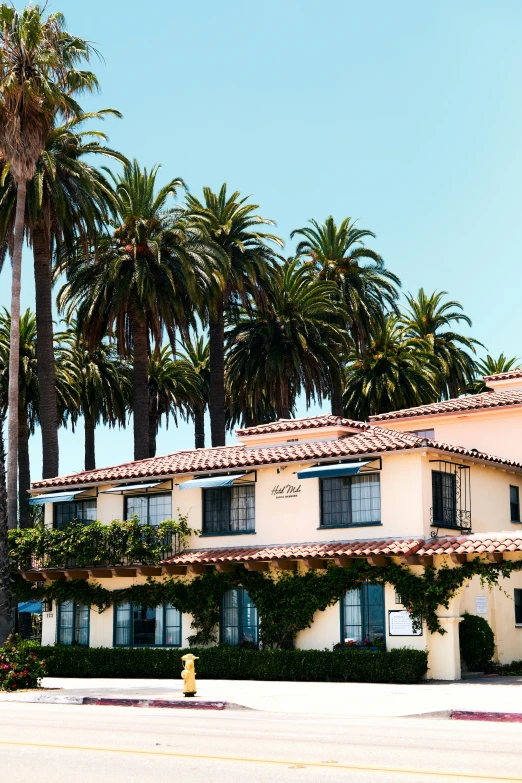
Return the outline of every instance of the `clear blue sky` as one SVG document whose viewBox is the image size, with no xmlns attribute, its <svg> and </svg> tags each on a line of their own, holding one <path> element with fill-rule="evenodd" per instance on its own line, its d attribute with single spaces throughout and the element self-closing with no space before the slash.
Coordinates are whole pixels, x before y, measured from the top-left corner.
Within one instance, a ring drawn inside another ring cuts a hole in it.
<svg viewBox="0 0 522 783">
<path fill-rule="evenodd" d="M 162 177 L 182 176 L 195 194 L 206 184 L 218 189 L 222 182 L 253 197 L 264 215 L 275 219 L 282 238 L 311 218 L 354 216 L 378 235 L 373 245 L 402 279 L 404 291 L 443 289 L 462 302 L 473 323 L 473 334 L 492 352 L 521 356 L 519 223 L 522 204 L 522 3 L 516 0 L 440 0 L 434 4 L 415 0 L 367 0 L 363 3 L 350 0 L 261 0 L 255 4 L 239 0 L 187 2 L 160 0 L 148 4 L 134 0 L 53 0 L 49 8 L 64 11 L 69 30 L 96 43 L 105 60 L 94 64 L 102 86 L 102 94 L 84 101 L 87 108 L 117 107 L 125 118 L 104 123 L 112 145 L 145 165 L 162 164 Z M 132 458 L 132 437 L 130 430 L 97 432 L 97 465 L 117 463 Z M 82 469 L 83 439 L 80 433 L 61 432 L 61 473 Z M 192 446 L 192 427 L 186 425 L 159 433 L 158 454 Z M 23 307 L 34 306 L 31 256 L 24 256 Z M 10 269 L 7 263 L 0 277 L 0 304 L 9 306 Z M 40 477 L 40 443 L 37 435 L 31 447 L 33 479 Z"/>
</svg>

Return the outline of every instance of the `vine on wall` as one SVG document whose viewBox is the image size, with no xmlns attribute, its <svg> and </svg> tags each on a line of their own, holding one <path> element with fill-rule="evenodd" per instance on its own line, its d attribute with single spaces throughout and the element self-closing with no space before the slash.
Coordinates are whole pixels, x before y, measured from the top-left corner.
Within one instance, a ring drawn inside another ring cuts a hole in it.
<svg viewBox="0 0 522 783">
<path fill-rule="evenodd" d="M 265 647 L 292 648 L 298 632 L 311 626 L 314 614 L 336 603 L 346 591 L 359 587 L 365 581 L 391 584 L 400 595 L 403 605 L 410 610 L 416 627 L 424 619 L 430 632 L 444 634 L 436 614 L 439 607 L 448 607 L 451 599 L 468 579 L 478 575 L 483 583 L 491 588 L 499 585 L 499 580 L 522 568 L 522 561 L 507 561 L 500 563 L 488 563 L 475 559 L 454 568 L 427 566 L 422 574 L 414 574 L 409 567 L 392 563 L 381 567 L 372 566 L 365 560 L 357 560 L 348 568 L 332 566 L 320 571 L 310 570 L 303 572 L 250 572 L 240 565 L 232 574 L 222 574 L 213 570 L 189 580 L 185 578 L 148 579 L 146 583 L 112 591 L 84 580 L 58 581 L 45 585 L 32 585 L 16 575 L 13 589 L 20 600 L 45 599 L 60 603 L 69 600 L 96 607 L 101 613 L 114 603 L 129 601 L 147 607 L 154 607 L 164 602 L 173 603 L 180 611 L 193 615 L 192 627 L 195 632 L 189 639 L 190 645 L 207 645 L 216 641 L 222 595 L 233 586 L 244 586 L 259 611 L 261 638 Z"/>
</svg>

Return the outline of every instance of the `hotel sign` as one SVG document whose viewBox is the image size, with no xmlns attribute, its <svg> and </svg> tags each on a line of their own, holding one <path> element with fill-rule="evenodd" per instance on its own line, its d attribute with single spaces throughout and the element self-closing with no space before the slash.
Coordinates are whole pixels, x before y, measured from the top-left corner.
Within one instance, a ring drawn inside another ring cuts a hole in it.
<svg viewBox="0 0 522 783">
<path fill-rule="evenodd" d="M 274 496 L 276 500 L 283 499 L 287 499 L 294 498 L 298 497 L 301 490 L 301 484 L 296 485 L 292 484 L 281 485 L 277 484 L 272 490 L 270 495 Z"/>
</svg>

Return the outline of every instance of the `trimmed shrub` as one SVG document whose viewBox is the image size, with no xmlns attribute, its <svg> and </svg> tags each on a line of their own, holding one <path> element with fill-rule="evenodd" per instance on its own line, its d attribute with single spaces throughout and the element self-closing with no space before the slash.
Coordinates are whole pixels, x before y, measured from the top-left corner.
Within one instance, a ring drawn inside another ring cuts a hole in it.
<svg viewBox="0 0 522 783">
<path fill-rule="evenodd" d="M 46 674 L 46 665 L 40 652 L 41 648 L 37 648 L 33 646 L 26 646 L 19 636 L 11 635 L 6 641 L 4 647 L 0 648 L 0 690 L 9 691 L 14 691 L 22 689 L 39 687 L 41 678 Z"/>
<path fill-rule="evenodd" d="M 480 616 L 464 613 L 463 619 L 459 625 L 459 635 L 461 655 L 469 671 L 486 671 L 491 665 L 491 660 L 494 654 L 495 642 L 494 633 L 486 620 Z"/>
<path fill-rule="evenodd" d="M 47 661 L 47 676 L 66 677 L 144 678 L 180 678 L 182 655 L 191 652 L 199 657 L 196 666 L 197 676 L 201 679 L 227 679 L 285 681 L 415 683 L 421 681 L 427 670 L 427 652 L 405 648 L 375 653 L 358 650 L 348 650 L 340 652 L 313 650 L 250 650 L 224 646 L 185 650 L 179 649 L 95 648 L 58 646 L 42 647 L 39 655 Z"/>
</svg>

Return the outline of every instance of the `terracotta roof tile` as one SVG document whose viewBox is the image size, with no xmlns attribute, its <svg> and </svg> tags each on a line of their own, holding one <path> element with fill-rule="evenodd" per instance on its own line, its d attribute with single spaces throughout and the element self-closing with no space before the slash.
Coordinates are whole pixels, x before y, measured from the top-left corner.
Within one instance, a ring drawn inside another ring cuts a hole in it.
<svg viewBox="0 0 522 783">
<path fill-rule="evenodd" d="M 494 374 L 488 376 L 484 376 L 484 380 L 487 384 L 490 381 L 517 379 L 518 378 L 522 378 L 522 368 L 515 368 L 512 370 L 507 372 Z"/>
<path fill-rule="evenodd" d="M 461 536 L 425 539 L 421 538 L 396 538 L 326 542 L 247 547 L 203 548 L 188 550 L 164 562 L 178 565 L 201 564 L 211 564 L 227 562 L 272 561 L 280 559 L 301 559 L 309 557 L 327 559 L 339 556 L 364 557 L 380 555 L 385 556 L 406 557 L 414 555 L 480 554 L 488 552 L 522 552 L 522 530 L 511 533 L 470 534 Z"/>
<path fill-rule="evenodd" d="M 421 406 L 370 416 L 370 422 L 376 423 L 400 419 L 431 416 L 459 412 L 490 409 L 518 405 L 522 405 L 522 389 L 518 390 L 509 390 L 493 392 L 487 392 L 480 394 L 457 398 Z"/>
<path fill-rule="evenodd" d="M 33 482 L 32 489 L 92 484 L 150 477 L 169 476 L 258 467 L 285 463 L 356 457 L 423 448 L 431 448 L 469 458 L 522 469 L 522 464 L 480 452 L 376 426 L 364 425 L 366 430 L 329 441 L 308 442 L 261 447 L 250 447 L 242 445 L 175 452 L 171 454 L 99 469 Z"/>
<path fill-rule="evenodd" d="M 246 428 L 236 430 L 236 436 L 244 436 L 273 433 L 288 432 L 326 427 L 343 427 L 356 429 L 364 431 L 370 429 L 369 425 L 363 422 L 331 415 L 321 415 L 323 416 L 308 417 L 296 419 L 279 419 L 278 421 Z"/>
</svg>

